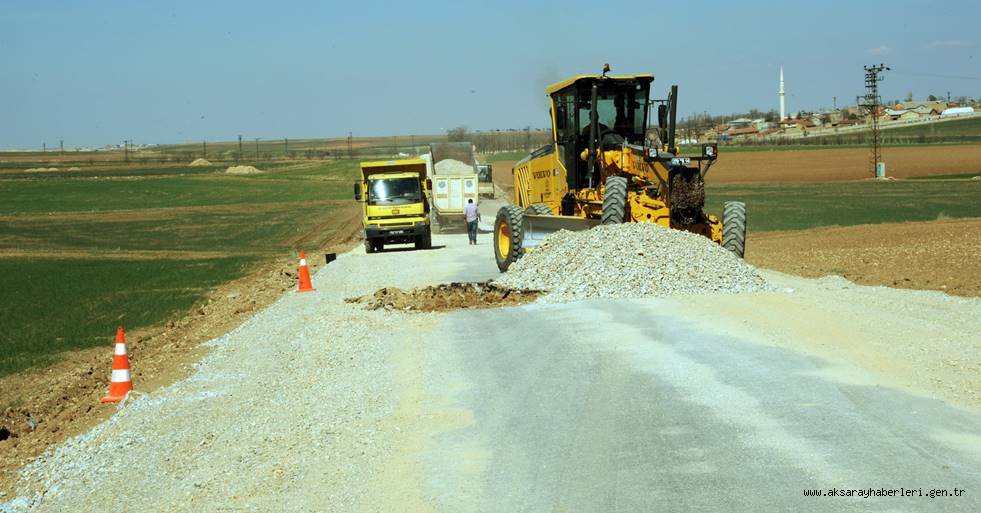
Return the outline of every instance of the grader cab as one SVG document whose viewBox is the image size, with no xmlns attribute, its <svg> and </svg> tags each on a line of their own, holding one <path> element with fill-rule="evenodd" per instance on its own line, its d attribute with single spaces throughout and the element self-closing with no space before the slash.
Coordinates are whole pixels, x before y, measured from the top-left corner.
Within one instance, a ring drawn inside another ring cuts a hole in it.
<svg viewBox="0 0 981 513">
<path fill-rule="evenodd" d="M 547 88 L 551 106 L 553 142 L 519 161 L 512 170 L 514 185 L 513 205 L 500 208 L 495 221 L 494 248 L 498 267 L 503 272 L 526 251 L 534 248 L 550 233 L 560 230 L 585 230 L 597 225 L 630 222 L 647 222 L 704 235 L 742 257 L 745 243 L 745 205 L 739 202 L 725 203 L 723 219 L 704 213 L 704 178 L 718 156 L 717 145 L 701 145 L 699 155 L 680 156 L 675 141 L 677 86 L 672 86 L 667 100 L 655 100 L 657 108 L 653 110 L 649 94 L 654 75 L 608 76 L 608 64 L 601 75 L 582 75 L 560 82 Z M 648 130 L 648 116 L 654 110 L 657 116 L 657 129 Z"/>
</svg>

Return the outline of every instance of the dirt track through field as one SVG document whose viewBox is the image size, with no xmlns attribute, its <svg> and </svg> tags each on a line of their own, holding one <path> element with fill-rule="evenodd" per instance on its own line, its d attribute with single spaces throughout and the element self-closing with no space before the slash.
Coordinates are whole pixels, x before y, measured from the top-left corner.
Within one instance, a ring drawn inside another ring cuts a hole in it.
<svg viewBox="0 0 981 513">
<path fill-rule="evenodd" d="M 126 209 L 95 211 L 71 211 L 19 214 L 0 215 L 0 222 L 27 221 L 27 220 L 60 221 L 152 221 L 172 219 L 193 214 L 237 213 L 246 210 L 250 212 L 261 212 L 268 211 L 273 212 L 282 211 L 287 208 L 296 206 L 296 202 L 270 202 L 262 203 L 153 208 L 135 209 Z M 344 200 L 323 200 L 319 201 L 307 201 L 302 204 L 306 208 L 327 207 L 334 206 L 339 207 L 350 206 L 350 201 Z"/>
</svg>

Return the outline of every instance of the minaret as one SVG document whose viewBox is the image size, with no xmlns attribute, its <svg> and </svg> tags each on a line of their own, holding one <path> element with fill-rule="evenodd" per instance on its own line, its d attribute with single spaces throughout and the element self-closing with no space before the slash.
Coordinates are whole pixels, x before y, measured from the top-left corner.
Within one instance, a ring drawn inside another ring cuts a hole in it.
<svg viewBox="0 0 981 513">
<path fill-rule="evenodd" d="M 781 121 L 786 118 L 785 105 L 785 100 L 784 77 L 782 65 L 780 69 L 779 90 L 780 112 L 780 119 Z"/>
</svg>

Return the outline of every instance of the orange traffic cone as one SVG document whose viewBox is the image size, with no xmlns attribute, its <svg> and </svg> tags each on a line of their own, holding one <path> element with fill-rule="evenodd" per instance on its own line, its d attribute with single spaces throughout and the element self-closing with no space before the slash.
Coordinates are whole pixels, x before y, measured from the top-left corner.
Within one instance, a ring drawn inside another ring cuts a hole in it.
<svg viewBox="0 0 981 513">
<path fill-rule="evenodd" d="M 302 249 L 300 252 L 299 281 L 299 286 L 296 292 L 307 292 L 314 291 L 312 285 L 307 262 L 305 257 L 305 253 Z"/>
<path fill-rule="evenodd" d="M 129 367 L 129 362 L 126 349 L 124 331 L 122 326 L 118 326 L 117 330 L 111 377 L 111 381 L 108 394 L 100 400 L 103 403 L 119 403 L 133 388 Z"/>
</svg>

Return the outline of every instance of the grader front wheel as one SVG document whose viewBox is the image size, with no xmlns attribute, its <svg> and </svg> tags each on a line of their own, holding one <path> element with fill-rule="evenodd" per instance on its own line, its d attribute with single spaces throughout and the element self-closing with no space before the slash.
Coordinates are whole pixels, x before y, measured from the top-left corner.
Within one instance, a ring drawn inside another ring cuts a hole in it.
<svg viewBox="0 0 981 513">
<path fill-rule="evenodd" d="M 505 206 L 499 210 L 495 221 L 494 238 L 495 259 L 500 271 L 505 272 L 512 263 L 522 256 L 521 244 L 522 240 L 522 225 L 523 209 L 513 206 Z"/>
<path fill-rule="evenodd" d="M 624 222 L 626 215 L 627 183 L 626 178 L 618 176 L 612 176 L 607 178 L 603 195 L 602 224 L 620 224 Z"/>
<path fill-rule="evenodd" d="M 745 251 L 746 227 L 746 208 L 743 202 L 734 202 L 725 202 L 723 210 L 723 231 L 722 246 L 731 251 L 740 258 L 744 258 Z"/>
</svg>

